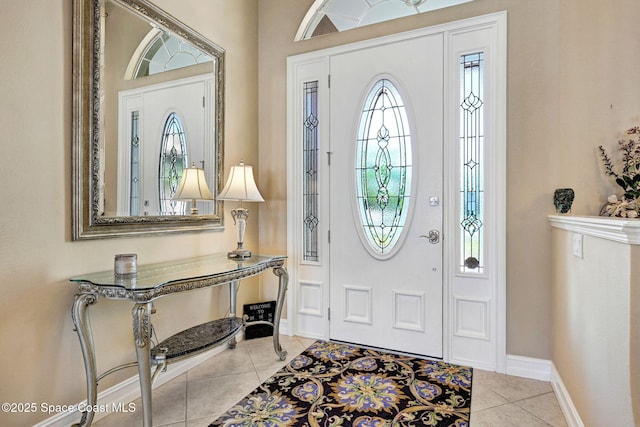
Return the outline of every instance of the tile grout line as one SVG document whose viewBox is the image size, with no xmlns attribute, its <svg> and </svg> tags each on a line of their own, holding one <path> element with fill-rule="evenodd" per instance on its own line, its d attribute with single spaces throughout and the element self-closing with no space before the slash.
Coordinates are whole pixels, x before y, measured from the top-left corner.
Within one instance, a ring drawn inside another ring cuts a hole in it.
<svg viewBox="0 0 640 427">
<path fill-rule="evenodd" d="M 191 369 L 186 372 L 187 375 L 186 378 L 185 404 L 185 408 L 184 421 L 185 427 L 186 427 L 188 419 L 189 394 L 190 378 L 190 373 Z"/>
<path fill-rule="evenodd" d="M 545 424 L 551 427 L 553 427 L 553 425 L 548 422 L 544 419 L 542 418 L 538 415 L 533 413 L 529 410 L 521 406 L 514 402 L 515 405 L 535 418 L 539 420 Z"/>
<path fill-rule="evenodd" d="M 487 387 L 487 388 L 498 395 L 499 396 L 507 401 L 507 402 L 512 403 L 518 402 L 529 399 L 545 395 L 551 393 L 553 393 L 553 390 L 548 391 L 535 394 L 529 396 L 516 399 L 512 399 L 496 390 L 488 386 Z"/>
<path fill-rule="evenodd" d="M 480 414 L 480 413 L 511 405 L 513 405 L 524 411 L 546 425 L 550 427 L 554 427 L 554 426 L 539 416 L 520 406 L 516 404 L 516 401 L 508 401 L 503 403 L 476 411 L 470 412 L 470 416 Z M 524 398 L 520 400 L 525 400 Z"/>
<path fill-rule="evenodd" d="M 539 419 L 548 425 L 552 427 L 554 426 L 553 424 L 540 416 L 534 413 L 528 409 L 518 404 L 518 402 L 522 402 L 529 399 L 537 397 L 540 397 L 549 394 L 553 394 L 555 398 L 555 394 L 552 390 L 551 392 L 544 393 L 534 396 L 516 401 L 512 402 L 518 407 Z"/>
<path fill-rule="evenodd" d="M 492 391 L 500 396 L 506 400 L 505 402 L 492 406 L 471 412 L 475 414 L 509 405 L 513 404 L 530 415 L 539 420 L 550 427 L 554 427 L 554 425 L 538 415 L 517 403 L 530 399 L 543 396 L 549 394 L 555 394 L 553 391 L 542 393 L 537 394 L 527 397 L 515 400 L 510 400 L 501 394 L 491 388 L 491 392 Z"/>
</svg>

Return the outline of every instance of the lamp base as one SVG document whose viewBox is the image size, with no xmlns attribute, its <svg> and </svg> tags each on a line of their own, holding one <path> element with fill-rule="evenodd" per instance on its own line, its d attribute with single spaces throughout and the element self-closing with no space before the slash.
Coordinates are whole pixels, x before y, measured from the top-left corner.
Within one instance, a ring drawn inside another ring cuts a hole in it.
<svg viewBox="0 0 640 427">
<path fill-rule="evenodd" d="M 232 209 L 231 213 L 234 220 L 234 224 L 237 224 L 238 231 L 237 240 L 237 248 L 227 254 L 229 259 L 238 259 L 242 260 L 251 257 L 252 253 L 244 248 L 244 234 L 246 226 L 246 222 L 248 218 L 248 209 L 240 207 L 241 208 Z"/>
<path fill-rule="evenodd" d="M 192 199 L 192 202 L 190 211 L 191 215 L 198 215 L 198 208 L 196 204 L 196 200 L 194 199 Z"/>
<path fill-rule="evenodd" d="M 246 259 L 251 257 L 252 256 L 252 252 L 248 250 L 242 249 L 241 250 L 240 248 L 233 251 L 227 253 L 228 258 L 231 259 Z"/>
</svg>

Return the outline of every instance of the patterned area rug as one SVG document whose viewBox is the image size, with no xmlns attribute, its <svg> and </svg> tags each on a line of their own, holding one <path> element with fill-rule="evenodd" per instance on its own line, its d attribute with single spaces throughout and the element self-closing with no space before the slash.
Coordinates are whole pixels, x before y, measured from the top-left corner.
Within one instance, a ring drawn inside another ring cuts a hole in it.
<svg viewBox="0 0 640 427">
<path fill-rule="evenodd" d="M 318 341 L 296 357 L 286 366 L 212 423 L 209 427 L 281 427 L 285 426 L 316 427 L 383 427 L 408 426 L 468 427 L 471 401 L 472 369 L 442 362 L 392 354 L 343 344 Z"/>
</svg>

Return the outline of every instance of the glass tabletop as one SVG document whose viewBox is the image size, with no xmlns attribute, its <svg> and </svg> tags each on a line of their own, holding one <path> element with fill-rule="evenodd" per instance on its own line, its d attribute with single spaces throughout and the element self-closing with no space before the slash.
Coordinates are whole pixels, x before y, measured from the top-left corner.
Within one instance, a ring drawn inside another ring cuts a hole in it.
<svg viewBox="0 0 640 427">
<path fill-rule="evenodd" d="M 173 282 L 200 278 L 220 276 L 253 268 L 261 265 L 266 267 L 273 262 L 284 260 L 286 256 L 278 256 L 256 255 L 243 260 L 228 259 L 226 254 L 215 254 L 206 256 L 146 265 L 138 265 L 136 274 L 130 275 L 118 275 L 112 270 L 76 276 L 70 279 L 73 282 L 87 282 L 97 286 L 116 287 L 133 290 L 140 290 L 149 289 L 169 284 Z"/>
</svg>

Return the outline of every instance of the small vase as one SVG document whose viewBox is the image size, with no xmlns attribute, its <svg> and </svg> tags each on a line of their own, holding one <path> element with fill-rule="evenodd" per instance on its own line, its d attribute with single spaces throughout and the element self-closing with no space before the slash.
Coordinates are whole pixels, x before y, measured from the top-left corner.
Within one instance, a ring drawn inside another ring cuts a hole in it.
<svg viewBox="0 0 640 427">
<path fill-rule="evenodd" d="M 570 188 L 564 188 L 560 189 L 555 189 L 554 194 L 553 200 L 557 213 L 561 214 L 565 214 L 570 212 L 571 208 L 574 198 L 574 190 Z"/>
</svg>

